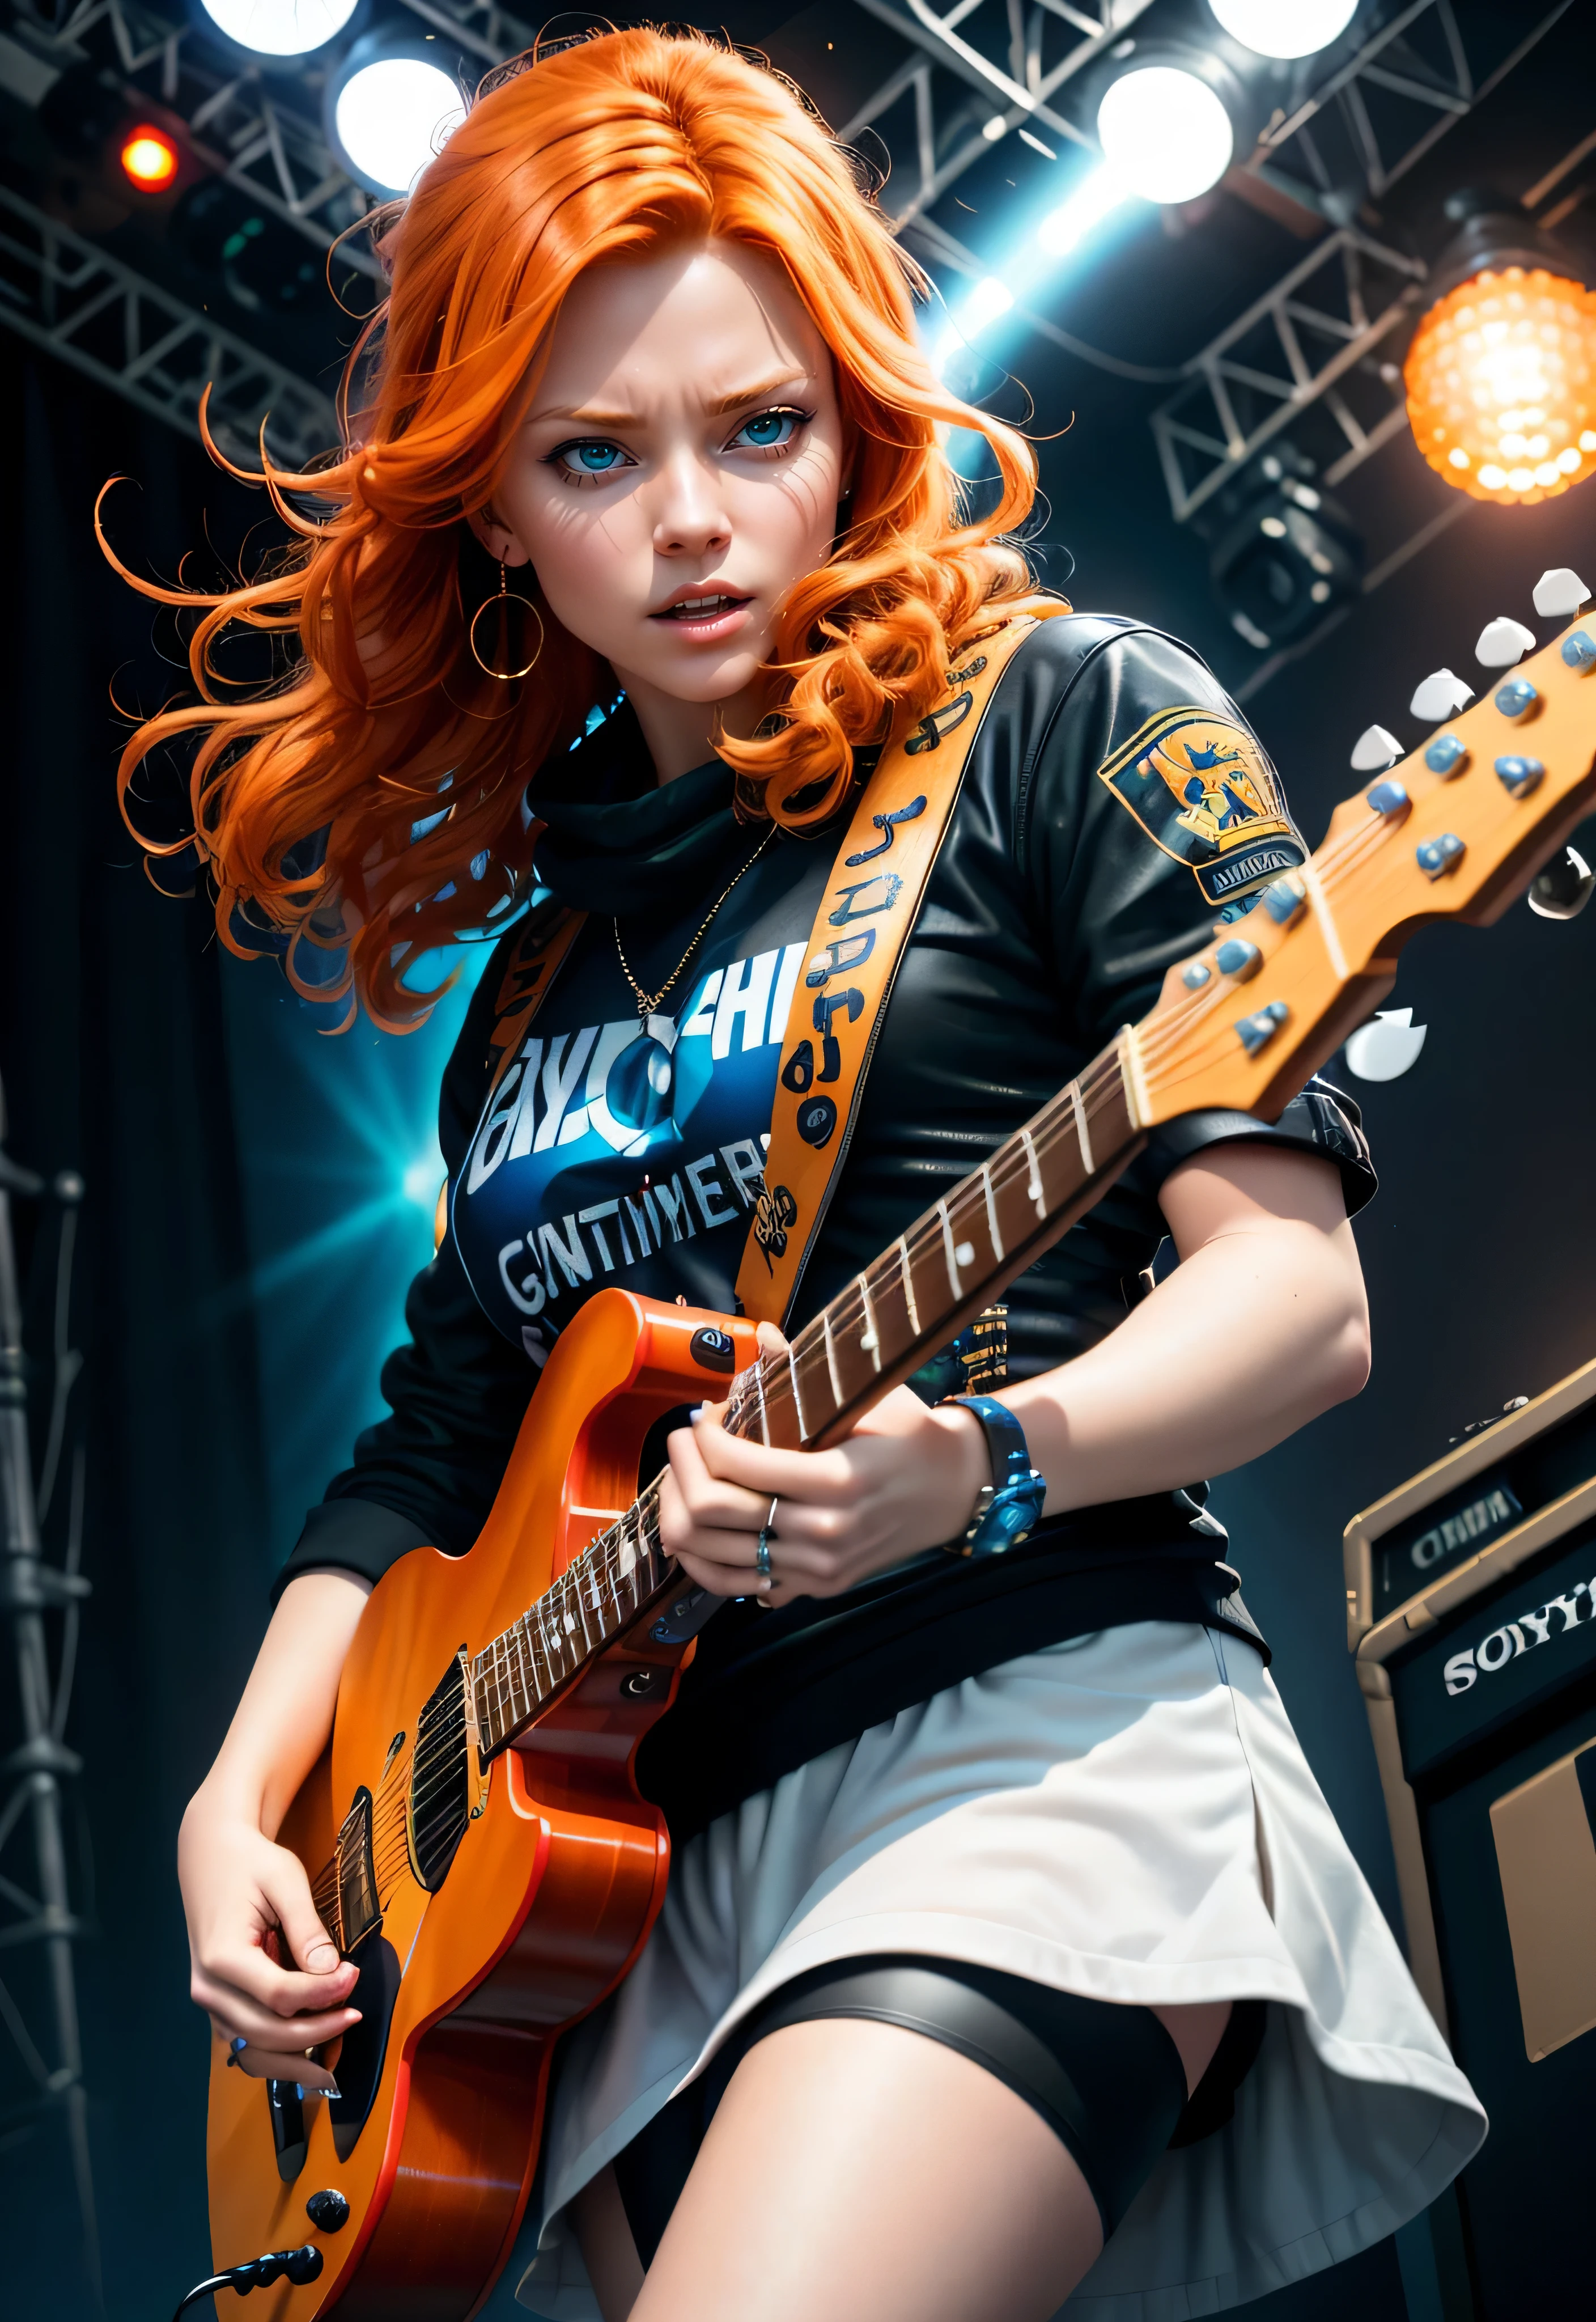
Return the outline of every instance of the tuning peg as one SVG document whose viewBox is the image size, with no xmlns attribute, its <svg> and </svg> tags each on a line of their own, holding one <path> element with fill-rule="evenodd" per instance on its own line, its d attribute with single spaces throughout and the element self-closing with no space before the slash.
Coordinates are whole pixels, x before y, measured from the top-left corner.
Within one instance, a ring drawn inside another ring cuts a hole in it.
<svg viewBox="0 0 1596 2322">
<path fill-rule="evenodd" d="M 1416 718 L 1427 722 L 1438 722 L 1462 708 L 1473 696 L 1473 690 L 1448 668 L 1444 667 L 1427 677 L 1415 690 L 1410 704 L 1410 712 Z"/>
<path fill-rule="evenodd" d="M 1476 659 L 1488 669 L 1510 666 L 1538 644 L 1535 635 L 1522 624 L 1504 616 L 1489 622 L 1482 633 L 1475 647 Z"/>
<path fill-rule="evenodd" d="M 1400 744 L 1385 729 L 1378 725 L 1372 725 L 1359 737 L 1350 756 L 1353 770 L 1363 772 L 1382 771 L 1402 755 Z"/>
<path fill-rule="evenodd" d="M 1532 883 L 1528 898 L 1531 910 L 1547 919 L 1568 920 L 1577 917 L 1586 905 L 1596 884 L 1596 876 L 1578 852 L 1571 846 L 1564 849 L 1560 858 L 1546 865 Z"/>
<path fill-rule="evenodd" d="M 1571 568 L 1554 568 L 1544 572 L 1533 590 L 1532 599 L 1536 611 L 1545 617 L 1569 617 L 1576 615 L 1589 598 L 1590 592 L 1579 576 Z"/>
</svg>

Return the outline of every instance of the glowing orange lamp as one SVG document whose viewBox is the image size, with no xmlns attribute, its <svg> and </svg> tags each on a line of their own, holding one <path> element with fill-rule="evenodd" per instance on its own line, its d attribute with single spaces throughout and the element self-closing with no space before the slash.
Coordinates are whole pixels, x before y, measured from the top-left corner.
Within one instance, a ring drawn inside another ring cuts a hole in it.
<svg viewBox="0 0 1596 2322">
<path fill-rule="evenodd" d="M 1408 410 L 1416 443 L 1427 462 L 1445 480 L 1478 499 L 1527 505 L 1563 492 L 1596 471 L 1596 298 L 1568 270 L 1568 262 L 1525 215 L 1501 198 L 1464 196 L 1447 208 L 1464 226 L 1437 270 L 1444 291 L 1418 325 L 1404 368 Z"/>
<path fill-rule="evenodd" d="M 178 175 L 180 156 L 174 142 L 165 132 L 151 124 L 141 123 L 128 132 L 122 143 L 119 157 L 124 174 L 134 187 L 143 192 L 160 192 L 170 186 Z"/>
</svg>

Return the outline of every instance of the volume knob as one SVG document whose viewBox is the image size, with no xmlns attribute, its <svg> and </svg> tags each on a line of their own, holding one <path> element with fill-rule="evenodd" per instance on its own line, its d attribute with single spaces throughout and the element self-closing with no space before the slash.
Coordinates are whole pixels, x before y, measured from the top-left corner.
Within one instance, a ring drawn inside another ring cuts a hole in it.
<svg viewBox="0 0 1596 2322">
<path fill-rule="evenodd" d="M 309 2197 L 306 2204 L 306 2214 L 315 2226 L 326 2233 L 337 2233 L 347 2223 L 350 2216 L 350 2202 L 339 2189 L 328 2188 L 319 2190 Z"/>
</svg>

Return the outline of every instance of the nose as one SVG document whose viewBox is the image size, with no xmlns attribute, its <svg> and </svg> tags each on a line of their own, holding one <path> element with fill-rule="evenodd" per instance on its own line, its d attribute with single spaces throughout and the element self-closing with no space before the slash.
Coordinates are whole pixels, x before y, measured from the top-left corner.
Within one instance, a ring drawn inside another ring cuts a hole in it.
<svg viewBox="0 0 1596 2322">
<path fill-rule="evenodd" d="M 652 545 L 657 555 L 675 557 L 700 557 L 725 550 L 731 539 L 731 524 L 725 507 L 716 469 L 686 451 L 662 465 L 657 476 Z"/>
</svg>

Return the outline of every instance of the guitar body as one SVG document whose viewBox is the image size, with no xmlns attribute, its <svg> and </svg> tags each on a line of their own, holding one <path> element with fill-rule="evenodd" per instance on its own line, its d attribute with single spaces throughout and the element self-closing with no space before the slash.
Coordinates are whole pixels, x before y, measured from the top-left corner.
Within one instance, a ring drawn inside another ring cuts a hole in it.
<svg viewBox="0 0 1596 2322">
<path fill-rule="evenodd" d="M 423 1548 L 401 1559 L 372 1593 L 345 1665 L 330 1746 L 297 1796 L 279 1834 L 315 1877 L 338 1849 L 341 1946 L 360 1963 L 361 2023 L 328 2058 L 342 2091 L 334 2102 L 248 2077 L 214 2052 L 207 2147 L 214 2259 L 217 2269 L 312 2240 L 324 2254 L 317 2281 L 258 2290 L 263 2322 L 304 2322 L 333 2307 L 351 2322 L 465 2322 L 507 2258 L 534 2178 L 553 2041 L 616 1986 L 643 1944 L 663 1898 L 670 1850 L 661 1815 L 638 1796 L 631 1769 L 639 1740 L 670 1704 L 692 1643 L 655 1639 L 657 1605 L 610 1644 L 502 1755 L 481 1766 L 469 1692 L 450 1676 L 519 1617 L 634 1497 L 646 1432 L 670 1408 L 716 1397 L 754 1354 L 754 1326 L 609 1290 L 589 1300 L 555 1346 L 482 1536 L 463 1559 Z M 317 2227 L 306 2203 L 324 2189 L 342 2195 L 350 2215 L 335 2231 Z M 429 1821 L 438 1796 L 460 1810 L 442 1832 Z"/>
</svg>

